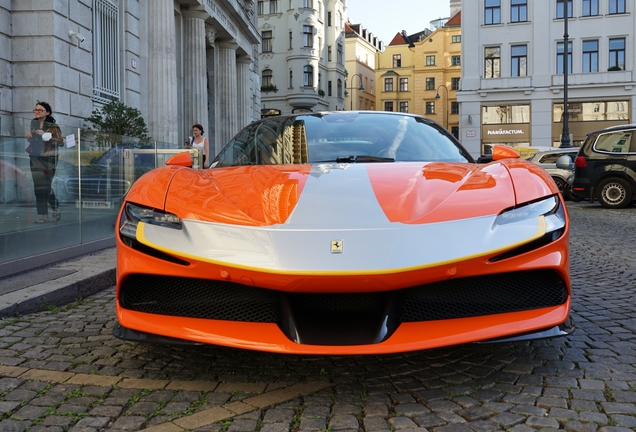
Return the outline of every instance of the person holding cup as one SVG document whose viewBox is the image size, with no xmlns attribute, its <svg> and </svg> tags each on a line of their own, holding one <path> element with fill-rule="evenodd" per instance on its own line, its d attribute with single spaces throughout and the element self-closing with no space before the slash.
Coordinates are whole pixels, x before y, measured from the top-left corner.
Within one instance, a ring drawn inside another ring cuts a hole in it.
<svg viewBox="0 0 636 432">
<path fill-rule="evenodd" d="M 25 151 L 30 154 L 30 163 L 36 201 L 37 212 L 40 218 L 35 221 L 36 225 L 50 222 L 47 203 L 52 207 L 51 220 L 56 223 L 61 219 L 61 211 L 57 200 L 51 186 L 55 173 L 58 155 L 58 148 L 64 144 L 60 128 L 53 117 L 50 104 L 38 101 L 33 111 L 35 118 L 31 121 L 30 130 L 26 135 L 29 144 Z"/>
</svg>

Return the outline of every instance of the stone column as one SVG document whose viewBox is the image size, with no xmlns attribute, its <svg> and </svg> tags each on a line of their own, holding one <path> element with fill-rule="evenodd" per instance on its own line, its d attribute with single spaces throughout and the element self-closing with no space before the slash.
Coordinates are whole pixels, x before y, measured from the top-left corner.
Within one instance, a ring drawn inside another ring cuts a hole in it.
<svg viewBox="0 0 636 432">
<path fill-rule="evenodd" d="M 210 157 L 216 156 L 225 143 L 222 143 L 219 133 L 219 124 L 217 116 L 217 112 L 219 112 L 218 91 L 218 83 L 216 78 L 218 70 L 218 50 L 216 46 L 216 37 L 218 32 L 214 26 L 206 24 L 205 30 L 206 34 L 207 50 L 206 49 L 207 60 L 206 67 L 207 71 L 208 95 L 208 116 L 209 132 L 208 137 L 210 141 L 210 152 L 213 153 Z"/>
<path fill-rule="evenodd" d="M 148 84 L 149 106 L 148 121 L 149 135 L 155 140 L 174 144 L 178 144 L 178 135 L 180 128 L 176 127 L 178 120 L 177 78 L 176 61 L 176 32 L 175 27 L 174 0 L 154 0 L 148 4 Z"/>
<path fill-rule="evenodd" d="M 191 134 L 191 126 L 198 123 L 202 125 L 207 137 L 209 136 L 208 121 L 208 103 L 207 84 L 206 37 L 205 20 L 208 16 L 207 12 L 195 10 L 183 10 L 184 22 L 184 63 L 183 67 L 184 79 L 184 113 L 186 136 Z"/>
<path fill-rule="evenodd" d="M 237 87 L 238 101 L 237 126 L 239 130 L 251 122 L 252 102 L 251 98 L 252 94 L 250 74 L 251 59 L 247 56 L 242 56 L 238 58 L 237 65 Z"/>
<path fill-rule="evenodd" d="M 238 122 L 237 96 L 238 98 L 236 52 L 238 45 L 233 41 L 225 41 L 216 44 L 219 51 L 218 63 L 219 67 L 218 80 L 218 92 L 219 112 L 217 113 L 220 145 L 223 146 L 239 131 Z"/>
</svg>

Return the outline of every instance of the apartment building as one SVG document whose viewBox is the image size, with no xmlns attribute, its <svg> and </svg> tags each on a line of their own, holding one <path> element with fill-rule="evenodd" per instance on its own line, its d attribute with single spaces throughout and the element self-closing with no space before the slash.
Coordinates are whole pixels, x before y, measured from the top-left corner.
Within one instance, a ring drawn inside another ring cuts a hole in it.
<svg viewBox="0 0 636 432">
<path fill-rule="evenodd" d="M 345 65 L 347 78 L 345 95 L 349 102 L 349 106 L 344 109 L 353 110 L 375 110 L 376 104 L 375 98 L 376 86 L 375 68 L 377 55 L 383 50 L 383 43 L 369 31 L 360 24 L 352 24 L 348 22 L 345 25 Z"/>
<path fill-rule="evenodd" d="M 441 26 L 427 36 L 414 43 L 414 49 L 416 54 L 414 58 L 414 99 L 413 112 L 424 115 L 440 123 L 455 136 L 459 137 L 459 107 L 456 94 L 459 89 L 461 73 L 461 12 L 458 11 Z"/>
<path fill-rule="evenodd" d="M 563 128 L 565 71 L 568 79 L 568 122 L 572 145 L 579 145 L 589 131 L 613 125 L 633 122 L 635 113 L 636 82 L 634 76 L 636 65 L 634 56 L 636 19 L 634 2 L 623 0 L 471 0 L 462 2 L 462 49 L 461 90 L 456 92 L 461 112 L 459 120 L 460 140 L 474 156 L 486 153 L 493 144 L 504 144 L 512 146 L 559 146 Z M 566 19 L 568 31 L 567 45 L 564 39 Z"/>
<path fill-rule="evenodd" d="M 259 58 L 261 85 L 261 107 L 262 115 L 286 114 L 310 111 L 337 110 L 345 109 L 346 74 L 345 69 L 345 0 L 257 0 L 258 27 L 262 40 Z"/>
</svg>

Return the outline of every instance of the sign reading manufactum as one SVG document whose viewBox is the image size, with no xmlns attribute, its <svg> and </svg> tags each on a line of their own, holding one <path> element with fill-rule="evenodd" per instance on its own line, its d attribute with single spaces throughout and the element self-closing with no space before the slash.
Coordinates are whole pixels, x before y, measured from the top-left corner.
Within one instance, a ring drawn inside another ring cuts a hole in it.
<svg viewBox="0 0 636 432">
<path fill-rule="evenodd" d="M 516 142 L 530 142 L 530 124 L 506 124 L 486 125 L 482 125 L 482 141 L 485 143 Z"/>
</svg>

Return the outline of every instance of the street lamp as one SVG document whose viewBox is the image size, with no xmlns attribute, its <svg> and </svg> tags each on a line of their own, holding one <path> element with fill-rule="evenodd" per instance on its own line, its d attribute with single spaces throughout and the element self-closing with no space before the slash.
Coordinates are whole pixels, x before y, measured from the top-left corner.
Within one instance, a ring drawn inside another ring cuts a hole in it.
<svg viewBox="0 0 636 432">
<path fill-rule="evenodd" d="M 353 75 L 352 74 L 350 85 L 351 83 L 351 85 L 350 89 L 353 90 L 354 89 L 353 84 L 353 79 L 357 76 L 359 77 L 360 81 L 360 85 L 358 89 L 359 91 L 363 91 L 365 90 L 362 83 L 362 78 L 361 74 L 357 73 Z M 353 110 L 353 92 L 352 90 L 351 97 L 350 106 L 350 110 Z"/>
<path fill-rule="evenodd" d="M 570 136 L 568 124 L 569 117 L 568 100 L 568 84 L 569 62 L 569 43 L 568 26 L 569 2 L 565 0 L 564 5 L 564 49 L 565 53 L 564 60 L 564 101 L 563 124 L 560 148 L 567 148 L 571 147 Z"/>
<path fill-rule="evenodd" d="M 445 85 L 441 85 L 437 87 L 435 99 L 440 99 L 441 97 L 439 93 L 439 88 L 444 88 L 446 92 L 445 110 L 446 114 L 446 128 L 448 131 L 449 127 L 449 119 L 448 104 L 448 100 L 449 94 L 448 89 Z"/>
</svg>

